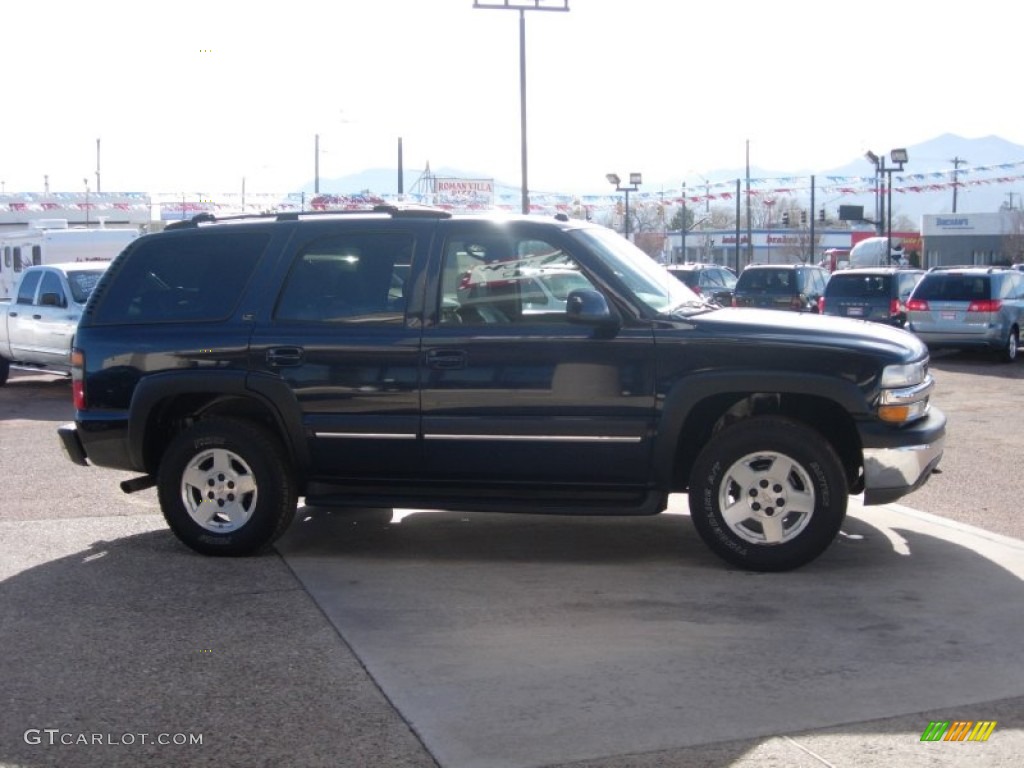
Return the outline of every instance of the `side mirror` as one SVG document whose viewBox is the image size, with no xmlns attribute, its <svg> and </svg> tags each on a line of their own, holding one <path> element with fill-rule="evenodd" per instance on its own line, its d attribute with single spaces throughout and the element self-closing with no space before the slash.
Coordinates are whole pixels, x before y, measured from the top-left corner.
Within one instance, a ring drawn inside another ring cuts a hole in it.
<svg viewBox="0 0 1024 768">
<path fill-rule="evenodd" d="M 40 295 L 40 304 L 43 306 L 64 307 L 62 296 L 60 294 L 53 292 L 47 292 Z"/>
<path fill-rule="evenodd" d="M 568 295 L 566 311 L 568 322 L 591 326 L 598 330 L 608 333 L 615 333 L 620 327 L 620 322 L 617 314 L 613 312 L 604 295 L 595 290 L 574 290 Z"/>
</svg>

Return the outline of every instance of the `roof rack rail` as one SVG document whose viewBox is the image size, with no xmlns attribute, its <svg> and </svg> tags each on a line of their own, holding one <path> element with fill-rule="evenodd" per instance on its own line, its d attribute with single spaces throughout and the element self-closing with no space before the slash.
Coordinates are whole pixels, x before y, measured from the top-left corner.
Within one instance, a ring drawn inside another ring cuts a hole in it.
<svg viewBox="0 0 1024 768">
<path fill-rule="evenodd" d="M 1007 269 L 1006 267 L 999 265 L 971 264 L 964 264 L 962 265 L 940 265 L 929 268 L 929 272 L 941 271 L 964 270 L 983 270 L 985 273 L 990 274 Z"/>
<path fill-rule="evenodd" d="M 244 220 L 259 220 L 296 221 L 304 217 L 364 215 L 371 214 L 385 214 L 395 217 L 426 218 L 451 218 L 452 214 L 448 211 L 439 208 L 414 204 L 379 204 L 369 208 L 336 210 L 338 209 L 298 211 L 272 212 L 253 214 L 236 214 L 218 217 L 209 212 L 201 212 L 188 219 L 172 222 L 166 225 L 166 230 L 198 227 L 200 224 Z"/>
</svg>

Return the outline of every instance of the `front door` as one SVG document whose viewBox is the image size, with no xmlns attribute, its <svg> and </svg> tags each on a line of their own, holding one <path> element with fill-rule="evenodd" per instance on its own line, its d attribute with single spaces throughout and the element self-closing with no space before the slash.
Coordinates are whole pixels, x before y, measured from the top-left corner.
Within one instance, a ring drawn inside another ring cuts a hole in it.
<svg viewBox="0 0 1024 768">
<path fill-rule="evenodd" d="M 436 481 L 452 483 L 484 481 L 529 489 L 541 483 L 548 492 L 561 485 L 614 493 L 643 487 L 650 477 L 654 406 L 653 341 L 651 329 L 640 323 L 606 339 L 592 328 L 567 323 L 565 305 L 570 290 L 601 288 L 573 251 L 574 241 L 550 228 L 539 229 L 526 222 L 504 223 L 461 221 L 444 224 L 445 238 L 439 251 L 441 279 L 436 287 L 436 311 L 425 323 L 423 338 L 422 408 L 425 466 Z"/>
</svg>

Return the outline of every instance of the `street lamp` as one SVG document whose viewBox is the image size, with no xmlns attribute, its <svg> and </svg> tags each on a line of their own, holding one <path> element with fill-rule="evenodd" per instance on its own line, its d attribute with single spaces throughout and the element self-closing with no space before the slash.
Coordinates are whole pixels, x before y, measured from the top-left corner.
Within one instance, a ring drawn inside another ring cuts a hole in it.
<svg viewBox="0 0 1024 768">
<path fill-rule="evenodd" d="M 907 150 L 903 148 L 891 149 L 889 159 L 893 165 L 887 166 L 884 156 L 879 156 L 869 150 L 864 157 L 875 166 L 875 173 L 876 217 L 875 221 L 877 234 L 881 237 L 884 225 L 887 239 L 887 261 L 892 257 L 892 173 L 904 171 L 904 165 L 909 159 Z M 879 189 L 878 181 L 883 175 L 887 175 L 885 191 Z"/>
<path fill-rule="evenodd" d="M 522 213 L 529 213 L 530 209 L 527 172 L 527 130 L 526 107 L 526 42 L 525 11 L 569 11 L 568 0 L 474 0 L 473 9 L 482 9 L 515 10 L 519 12 L 519 48 L 521 140 L 521 203 Z"/>
<path fill-rule="evenodd" d="M 865 153 L 865 158 L 874 165 L 874 222 L 876 229 L 876 234 L 881 235 L 882 229 L 883 211 L 880 210 L 880 195 L 879 180 L 882 168 L 884 168 L 884 158 L 880 158 L 870 150 Z"/>
<path fill-rule="evenodd" d="M 888 175 L 887 190 L 888 200 L 887 223 L 887 250 L 888 258 L 891 259 L 892 253 L 892 175 L 894 171 L 903 171 L 903 165 L 909 160 L 906 148 L 891 149 L 890 156 L 891 163 L 898 164 L 898 167 L 888 167 L 885 170 Z"/>
<path fill-rule="evenodd" d="M 625 192 L 624 227 L 624 235 L 628 241 L 630 234 L 629 201 L 629 193 L 632 191 L 638 191 L 638 187 L 642 182 L 642 174 L 637 172 L 631 172 L 629 175 L 629 186 L 622 186 L 620 177 L 615 173 L 606 174 L 607 181 L 615 186 L 615 192 Z"/>
<path fill-rule="evenodd" d="M 864 157 L 875 165 L 876 183 L 876 232 L 880 236 L 885 225 L 887 245 L 887 262 L 892 258 L 892 173 L 904 171 L 904 165 L 909 159 L 907 150 L 903 148 L 891 149 L 889 159 L 894 165 L 886 166 L 885 156 L 879 157 L 869 150 Z M 879 190 L 877 181 L 883 174 L 888 176 L 884 193 Z M 886 213 L 886 204 L 889 209 Z"/>
</svg>

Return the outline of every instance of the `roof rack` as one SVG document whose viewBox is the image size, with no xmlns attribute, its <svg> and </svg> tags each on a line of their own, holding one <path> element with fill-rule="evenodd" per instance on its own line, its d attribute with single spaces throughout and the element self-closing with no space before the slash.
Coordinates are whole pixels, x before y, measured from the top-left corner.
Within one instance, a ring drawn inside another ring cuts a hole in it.
<svg viewBox="0 0 1024 768">
<path fill-rule="evenodd" d="M 1005 270 L 1008 267 L 989 265 L 967 264 L 963 265 L 941 265 L 932 267 L 927 271 L 934 272 L 961 270 L 978 270 L 983 271 L 987 274 L 992 274 L 996 272 Z"/>
<path fill-rule="evenodd" d="M 404 205 L 384 204 L 364 209 L 294 211 L 251 214 L 237 214 L 219 217 L 209 212 L 202 212 L 188 219 L 169 223 L 164 229 L 167 230 L 197 227 L 201 224 L 248 220 L 295 221 L 308 217 L 365 215 L 372 214 L 384 214 L 398 218 L 451 218 L 451 213 L 441 209 L 419 205 Z"/>
</svg>

